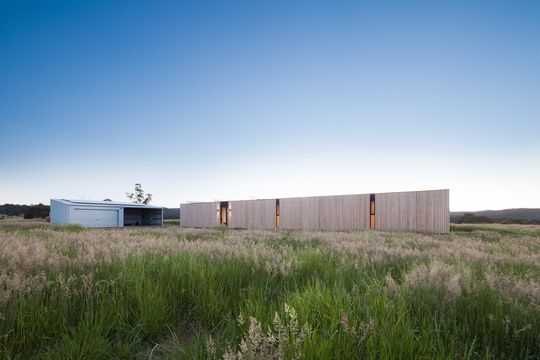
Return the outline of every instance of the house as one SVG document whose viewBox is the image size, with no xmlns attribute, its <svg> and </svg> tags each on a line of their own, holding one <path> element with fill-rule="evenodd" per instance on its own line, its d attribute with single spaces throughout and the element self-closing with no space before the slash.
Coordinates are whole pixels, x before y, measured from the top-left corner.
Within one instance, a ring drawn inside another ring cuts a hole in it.
<svg viewBox="0 0 540 360">
<path fill-rule="evenodd" d="M 268 199 L 191 203 L 181 204 L 181 227 L 207 228 L 217 226 L 225 226 L 238 229 L 257 229 L 270 230 L 274 229 L 346 231 L 363 230 L 402 231 L 436 233 L 448 233 L 450 228 L 449 189 L 437 190 L 383 193 Z"/>
</svg>

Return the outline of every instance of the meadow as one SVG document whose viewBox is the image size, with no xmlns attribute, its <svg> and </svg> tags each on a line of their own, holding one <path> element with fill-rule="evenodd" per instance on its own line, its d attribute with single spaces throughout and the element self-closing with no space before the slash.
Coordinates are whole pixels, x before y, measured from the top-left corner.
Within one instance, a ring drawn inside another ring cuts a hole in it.
<svg viewBox="0 0 540 360">
<path fill-rule="evenodd" d="M 177 222 L 161 228 L 86 229 L 76 226 L 57 226 L 35 221 L 1 220 L 0 225 L 0 354 L 3 359 L 225 359 L 540 359 L 540 226 L 484 225 L 453 226 L 449 235 L 372 232 L 293 232 L 216 229 L 180 229 Z"/>
</svg>

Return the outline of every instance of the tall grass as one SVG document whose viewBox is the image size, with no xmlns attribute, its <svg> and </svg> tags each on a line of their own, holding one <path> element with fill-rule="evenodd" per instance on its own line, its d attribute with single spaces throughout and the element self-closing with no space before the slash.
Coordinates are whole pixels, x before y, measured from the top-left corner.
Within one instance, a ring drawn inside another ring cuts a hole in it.
<svg viewBox="0 0 540 360">
<path fill-rule="evenodd" d="M 0 306 L 0 354 L 7 359 L 37 359 L 224 358 L 341 358 L 345 359 L 444 358 L 466 359 L 493 358 L 521 359 L 540 358 L 540 276 L 537 267 L 540 252 L 538 238 L 528 236 L 518 237 L 480 230 L 443 236 L 379 233 L 292 233 L 216 230 L 145 229 L 99 230 L 60 229 L 40 226 L 34 228 L 25 226 L 0 232 L 0 285 L 4 293 Z"/>
</svg>

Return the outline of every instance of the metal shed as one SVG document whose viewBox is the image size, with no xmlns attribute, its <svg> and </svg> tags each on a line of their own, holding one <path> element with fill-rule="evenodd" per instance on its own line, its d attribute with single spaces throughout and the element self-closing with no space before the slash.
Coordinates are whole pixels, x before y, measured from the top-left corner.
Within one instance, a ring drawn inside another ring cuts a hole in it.
<svg viewBox="0 0 540 360">
<path fill-rule="evenodd" d="M 163 208 L 151 205 L 143 204 L 102 201 L 70 200 L 64 199 L 50 199 L 50 215 L 51 223 L 56 224 L 78 224 L 85 227 L 113 227 L 136 226 L 163 226 Z"/>
<path fill-rule="evenodd" d="M 320 230 L 340 231 L 363 230 L 404 231 L 435 233 L 448 233 L 450 228 L 449 189 L 437 190 L 384 193 L 326 196 L 304 197 L 275 199 L 228 201 L 181 204 L 181 227 L 210 227 L 224 225 L 232 228 L 253 229 Z"/>
</svg>

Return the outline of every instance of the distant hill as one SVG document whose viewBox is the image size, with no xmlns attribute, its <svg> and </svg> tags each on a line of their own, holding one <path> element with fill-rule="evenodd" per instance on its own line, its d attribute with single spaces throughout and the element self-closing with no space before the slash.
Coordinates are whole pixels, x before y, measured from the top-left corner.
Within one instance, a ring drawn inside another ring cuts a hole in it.
<svg viewBox="0 0 540 360">
<path fill-rule="evenodd" d="M 518 208 L 514 209 L 493 210 L 473 211 L 467 211 L 451 212 L 451 222 L 456 223 L 479 222 L 490 222 L 513 223 L 528 224 L 526 223 L 536 224 L 540 224 L 540 209 L 536 208 Z"/>
</svg>

